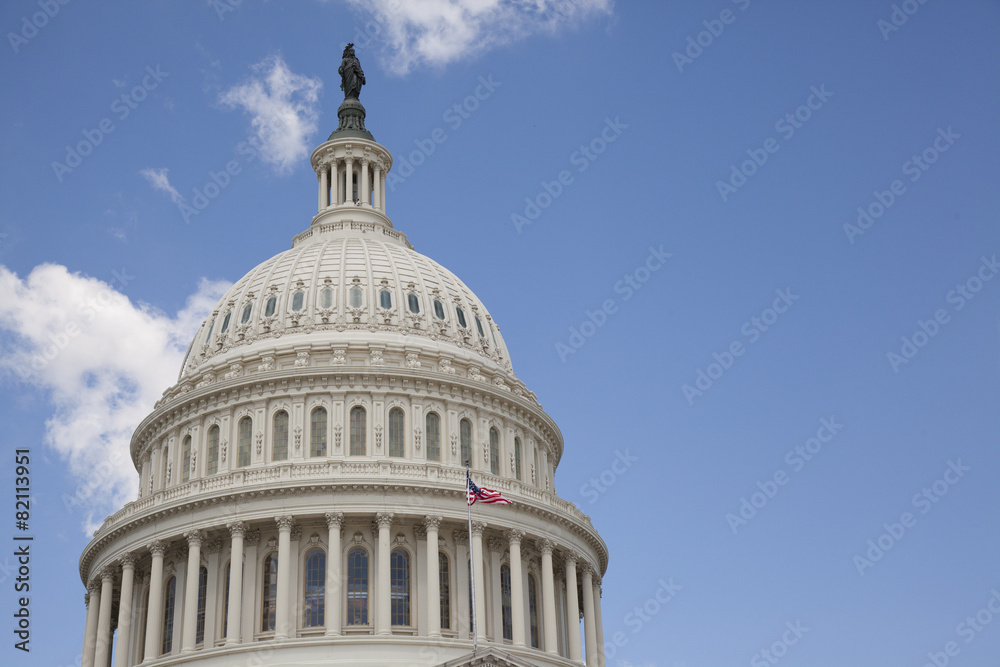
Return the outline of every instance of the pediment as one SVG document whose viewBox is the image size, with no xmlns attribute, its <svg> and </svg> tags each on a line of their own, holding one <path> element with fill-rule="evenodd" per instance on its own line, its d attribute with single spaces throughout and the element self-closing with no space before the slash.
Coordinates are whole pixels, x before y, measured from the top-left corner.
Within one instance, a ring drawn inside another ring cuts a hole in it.
<svg viewBox="0 0 1000 667">
<path fill-rule="evenodd" d="M 441 664 L 439 667 L 537 667 L 537 664 L 492 648 L 481 650 Z"/>
</svg>

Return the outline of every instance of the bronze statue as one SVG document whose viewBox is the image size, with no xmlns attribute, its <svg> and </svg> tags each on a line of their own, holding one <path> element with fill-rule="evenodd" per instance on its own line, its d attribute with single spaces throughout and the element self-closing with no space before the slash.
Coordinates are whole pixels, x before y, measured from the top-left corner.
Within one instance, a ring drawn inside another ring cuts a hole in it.
<svg viewBox="0 0 1000 667">
<path fill-rule="evenodd" d="M 345 94 L 345 99 L 358 98 L 362 87 L 365 83 L 365 77 L 359 61 L 354 52 L 354 43 L 349 43 L 345 48 L 343 52 L 343 59 L 338 71 L 342 78 L 341 88 Z"/>
</svg>

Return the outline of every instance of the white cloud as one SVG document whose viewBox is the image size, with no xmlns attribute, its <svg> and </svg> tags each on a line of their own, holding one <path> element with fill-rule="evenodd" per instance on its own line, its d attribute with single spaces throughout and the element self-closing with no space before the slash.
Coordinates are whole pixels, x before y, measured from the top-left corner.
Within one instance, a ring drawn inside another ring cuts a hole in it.
<svg viewBox="0 0 1000 667">
<path fill-rule="evenodd" d="M 264 160 L 274 165 L 279 171 L 286 172 L 305 158 L 311 147 L 309 139 L 317 130 L 319 92 L 322 88 L 322 81 L 291 72 L 280 55 L 268 58 L 252 67 L 254 73 L 247 82 L 221 93 L 220 102 L 230 108 L 240 107 L 251 116 L 254 137 L 261 147 L 260 154 Z"/>
<path fill-rule="evenodd" d="M 385 64 L 391 72 L 401 75 L 422 64 L 442 66 L 492 48 L 517 41 L 536 33 L 553 33 L 562 26 L 577 22 L 593 15 L 611 13 L 614 0 L 348 0 L 349 4 L 362 12 L 373 14 L 373 19 L 358 28 L 354 36 L 359 48 L 370 38 L 383 42 L 387 50 Z"/>
<path fill-rule="evenodd" d="M 145 304 L 136 304 L 101 280 L 69 272 L 65 266 L 46 264 L 36 267 L 23 279 L 0 264 L 0 291 L 6 296 L 0 302 L 0 367 L 8 377 L 41 391 L 47 398 L 51 413 L 46 422 L 46 444 L 61 456 L 78 482 L 77 489 L 67 489 L 61 500 L 68 510 L 83 510 L 87 534 L 99 527 L 104 517 L 136 497 L 138 478 L 129 455 L 129 442 L 134 429 L 153 407 L 163 391 L 176 382 L 186 349 L 198 326 L 230 284 L 203 280 L 182 310 L 172 317 Z M 126 282 L 131 278 L 123 272 L 117 278 Z"/>
<path fill-rule="evenodd" d="M 147 168 L 140 171 L 140 174 L 151 184 L 154 189 L 165 193 L 169 195 L 173 203 L 178 204 L 185 201 L 184 199 L 174 186 L 171 184 L 167 175 L 169 169 L 165 168 L 155 169 L 151 168 Z"/>
</svg>

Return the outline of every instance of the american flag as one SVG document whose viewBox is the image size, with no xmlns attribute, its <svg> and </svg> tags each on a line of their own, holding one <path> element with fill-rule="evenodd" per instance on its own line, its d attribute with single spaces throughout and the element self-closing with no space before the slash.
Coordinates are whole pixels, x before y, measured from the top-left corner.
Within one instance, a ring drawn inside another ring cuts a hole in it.
<svg viewBox="0 0 1000 667">
<path fill-rule="evenodd" d="M 467 504 L 471 506 L 477 501 L 489 504 L 510 504 L 513 502 L 503 497 L 500 492 L 478 487 L 472 481 L 467 472 Z"/>
</svg>

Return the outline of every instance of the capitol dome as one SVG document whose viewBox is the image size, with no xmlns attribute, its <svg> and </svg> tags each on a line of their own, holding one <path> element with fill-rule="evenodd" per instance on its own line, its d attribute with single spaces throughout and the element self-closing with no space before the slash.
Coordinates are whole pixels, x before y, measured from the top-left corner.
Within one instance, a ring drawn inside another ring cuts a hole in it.
<svg viewBox="0 0 1000 667">
<path fill-rule="evenodd" d="M 364 109 L 356 97 L 346 99 L 338 113 L 340 127 L 310 156 L 319 187 L 317 213 L 289 248 L 254 268 L 230 288 L 198 329 L 178 377 L 134 432 L 129 450 L 139 478 L 138 497 L 106 519 L 80 557 L 80 574 L 87 591 L 82 666 L 374 665 L 604 667 L 604 643 L 600 612 L 601 583 L 609 552 L 587 516 L 555 493 L 554 474 L 563 453 L 562 433 L 531 392 L 514 374 L 506 345 L 486 306 L 451 272 L 415 250 L 386 214 L 385 180 L 393 158 L 364 128 Z M 467 479 L 512 501 L 509 505 L 467 505 Z"/>
</svg>

